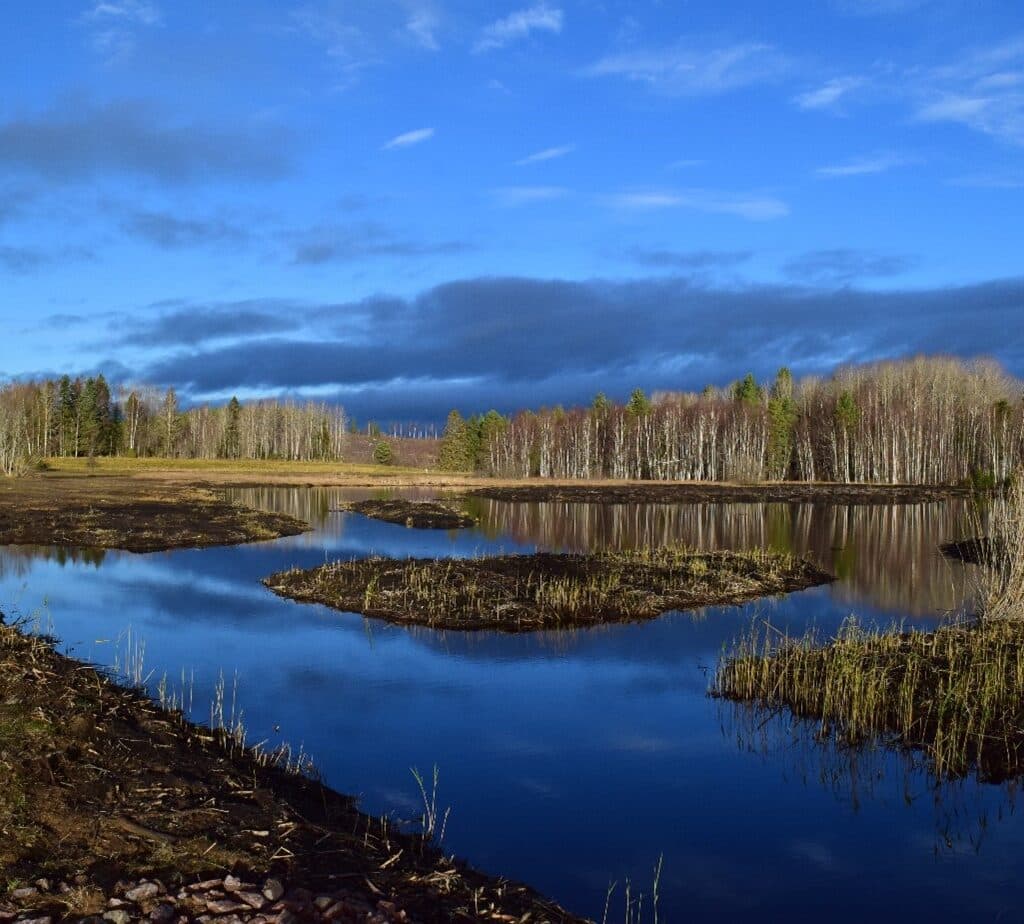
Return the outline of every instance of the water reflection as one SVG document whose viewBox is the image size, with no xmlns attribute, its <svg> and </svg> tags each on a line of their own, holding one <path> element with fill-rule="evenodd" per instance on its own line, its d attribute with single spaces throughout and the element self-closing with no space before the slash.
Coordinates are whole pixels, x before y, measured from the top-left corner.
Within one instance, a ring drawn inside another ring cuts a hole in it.
<svg viewBox="0 0 1024 924">
<path fill-rule="evenodd" d="M 970 533 L 970 509 L 967 501 L 897 506 L 858 506 L 802 504 L 766 504 L 614 505 L 558 503 L 512 503 L 472 497 L 468 505 L 489 536 L 509 535 L 520 541 L 553 549 L 588 550 L 682 544 L 701 549 L 742 549 L 767 548 L 800 554 L 808 553 L 840 579 L 834 590 L 840 600 L 853 604 L 865 601 L 881 610 L 915 616 L 933 616 L 960 607 L 970 584 L 970 569 L 949 562 L 938 551 L 939 542 Z"/>
<path fill-rule="evenodd" d="M 195 718 L 203 720 L 219 674 L 239 678 L 239 698 L 254 740 L 302 745 L 332 786 L 360 795 L 366 811 L 410 816 L 419 797 L 408 767 L 441 767 L 440 801 L 453 807 L 446 845 L 485 869 L 528 882 L 576 910 L 600 920 L 610 881 L 647 887 L 658 856 L 663 853 L 662 920 L 816 919 L 858 922 L 870 914 L 1014 919 L 1024 827 L 1014 809 L 1013 789 L 966 782 L 937 794 L 924 768 L 886 750 L 846 765 L 782 717 L 762 727 L 752 745 L 705 694 L 720 653 L 758 617 L 794 634 L 812 625 L 829 634 L 854 610 L 865 620 L 888 623 L 943 609 L 956 595 L 934 546 L 961 531 L 963 511 L 948 508 L 670 507 L 626 509 L 483 503 L 481 528 L 454 532 L 420 531 L 329 510 L 341 500 L 375 492 L 277 488 L 232 492 L 237 499 L 305 517 L 316 526 L 306 535 L 241 546 L 138 555 L 111 552 L 100 562 L 53 550 L 0 549 L 0 601 L 17 597 L 24 613 L 48 598 L 55 631 L 73 653 L 109 666 L 117 658 L 116 641 L 129 626 L 146 644 L 146 671 L 195 677 Z M 407 629 L 277 598 L 258 583 L 271 571 L 375 553 L 434 557 L 673 540 L 713 548 L 769 544 L 817 554 L 842 577 L 837 584 L 756 603 L 585 631 L 514 636 Z"/>
</svg>

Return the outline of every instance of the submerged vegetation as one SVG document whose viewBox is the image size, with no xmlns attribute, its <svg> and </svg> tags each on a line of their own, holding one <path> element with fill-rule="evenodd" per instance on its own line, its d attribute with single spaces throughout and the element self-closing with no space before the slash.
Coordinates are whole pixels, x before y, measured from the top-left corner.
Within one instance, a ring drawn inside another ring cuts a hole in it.
<svg viewBox="0 0 1024 924">
<path fill-rule="evenodd" d="M 263 583 L 279 595 L 400 623 L 419 624 L 442 629 L 488 629 L 511 632 L 574 627 L 654 618 L 669 610 L 738 603 L 762 596 L 784 593 L 828 582 L 832 578 L 806 559 L 769 552 L 695 552 L 677 547 L 568 555 L 548 554 L 452 559 L 392 559 L 379 557 L 330 563 L 310 570 L 294 569 L 267 577 Z"/>
<path fill-rule="evenodd" d="M 980 558 L 979 614 L 929 632 L 916 630 L 895 632 L 867 629 L 852 619 L 824 646 L 813 633 L 797 639 L 778 635 L 771 627 L 751 635 L 721 664 L 712 689 L 720 696 L 754 702 L 765 709 L 790 708 L 796 715 L 819 720 L 822 734 L 853 744 L 880 737 L 906 747 L 923 749 L 937 774 L 958 777 L 975 771 L 981 779 L 998 780 L 1024 774 L 1024 486 L 1019 479 L 1006 497 L 994 501 L 987 538 L 971 547 Z"/>
</svg>

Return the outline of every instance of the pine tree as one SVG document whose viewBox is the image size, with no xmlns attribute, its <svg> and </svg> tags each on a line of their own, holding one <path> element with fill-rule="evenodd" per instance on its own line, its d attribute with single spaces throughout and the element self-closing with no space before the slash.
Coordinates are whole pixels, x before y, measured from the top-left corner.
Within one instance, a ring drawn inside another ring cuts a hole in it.
<svg viewBox="0 0 1024 924">
<path fill-rule="evenodd" d="M 768 404 L 769 427 L 767 460 L 770 479 L 783 480 L 789 475 L 792 460 L 794 441 L 794 432 L 797 420 L 797 410 L 793 395 L 793 377 L 788 367 L 781 367 L 778 372 Z"/>
<path fill-rule="evenodd" d="M 448 471 L 458 471 L 463 472 L 472 470 L 474 459 L 472 446 L 473 436 L 469 426 L 460 413 L 456 410 L 452 410 L 448 416 L 439 453 L 439 464 L 441 469 Z"/>
<path fill-rule="evenodd" d="M 629 401 L 627 407 L 628 412 L 635 417 L 645 416 L 650 413 L 652 409 L 652 405 L 642 388 L 636 388 L 632 393 Z"/>
</svg>

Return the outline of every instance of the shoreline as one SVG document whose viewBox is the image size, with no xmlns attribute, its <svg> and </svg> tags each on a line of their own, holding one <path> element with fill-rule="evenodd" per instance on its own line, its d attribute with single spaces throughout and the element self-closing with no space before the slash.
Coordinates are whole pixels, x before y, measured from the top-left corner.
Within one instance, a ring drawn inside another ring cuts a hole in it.
<svg viewBox="0 0 1024 924">
<path fill-rule="evenodd" d="M 0 824 L 7 833 L 0 846 L 0 921 L 45 917 L 55 920 L 104 915 L 116 924 L 142 919 L 173 920 L 314 921 L 324 920 L 419 921 L 528 920 L 558 924 L 583 921 L 523 885 L 490 876 L 444 854 L 423 835 L 404 833 L 391 821 L 362 814 L 353 799 L 240 744 L 238 731 L 198 726 L 140 692 L 115 682 L 103 670 L 58 653 L 50 642 L 24 633 L 19 626 L 0 625 L 0 732 L 0 760 L 7 769 L 0 799 Z"/>
</svg>

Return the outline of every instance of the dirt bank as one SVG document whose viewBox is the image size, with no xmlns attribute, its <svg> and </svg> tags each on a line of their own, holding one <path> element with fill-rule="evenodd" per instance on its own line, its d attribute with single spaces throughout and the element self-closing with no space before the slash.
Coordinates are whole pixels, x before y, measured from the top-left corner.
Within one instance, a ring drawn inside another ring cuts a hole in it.
<svg viewBox="0 0 1024 924">
<path fill-rule="evenodd" d="M 214 490 L 111 477 L 39 477 L 0 480 L 0 544 L 57 545 L 149 552 L 176 548 L 234 544 L 270 539 L 307 532 L 309 525 L 292 517 L 232 504 Z"/>
<path fill-rule="evenodd" d="M 349 502 L 339 506 L 338 510 L 355 512 L 374 519 L 415 528 L 448 530 L 472 527 L 476 521 L 468 515 L 445 504 L 438 502 L 418 502 L 401 499 L 390 500 L 369 500 Z"/>
<path fill-rule="evenodd" d="M 563 483 L 484 486 L 468 491 L 468 495 L 513 502 L 570 502 L 604 504 L 646 503 L 653 504 L 755 502 L 813 503 L 854 505 L 877 504 L 912 504 L 945 500 L 952 497 L 969 495 L 969 490 L 958 486 L 924 485 L 887 485 L 812 483 L 778 483 L 747 485 L 691 482 L 686 483 L 634 482 L 577 483 Z"/>
<path fill-rule="evenodd" d="M 525 887 L 487 876 L 445 857 L 421 836 L 400 833 L 391 823 L 359 813 L 353 800 L 241 748 L 224 732 L 212 733 L 109 681 L 105 676 L 9 626 L 0 626 L 0 865 L 0 922 L 33 912 L 35 917 L 103 915 L 114 924 L 137 920 L 169 921 L 504 921 L 569 922 L 578 920 Z"/>
</svg>

